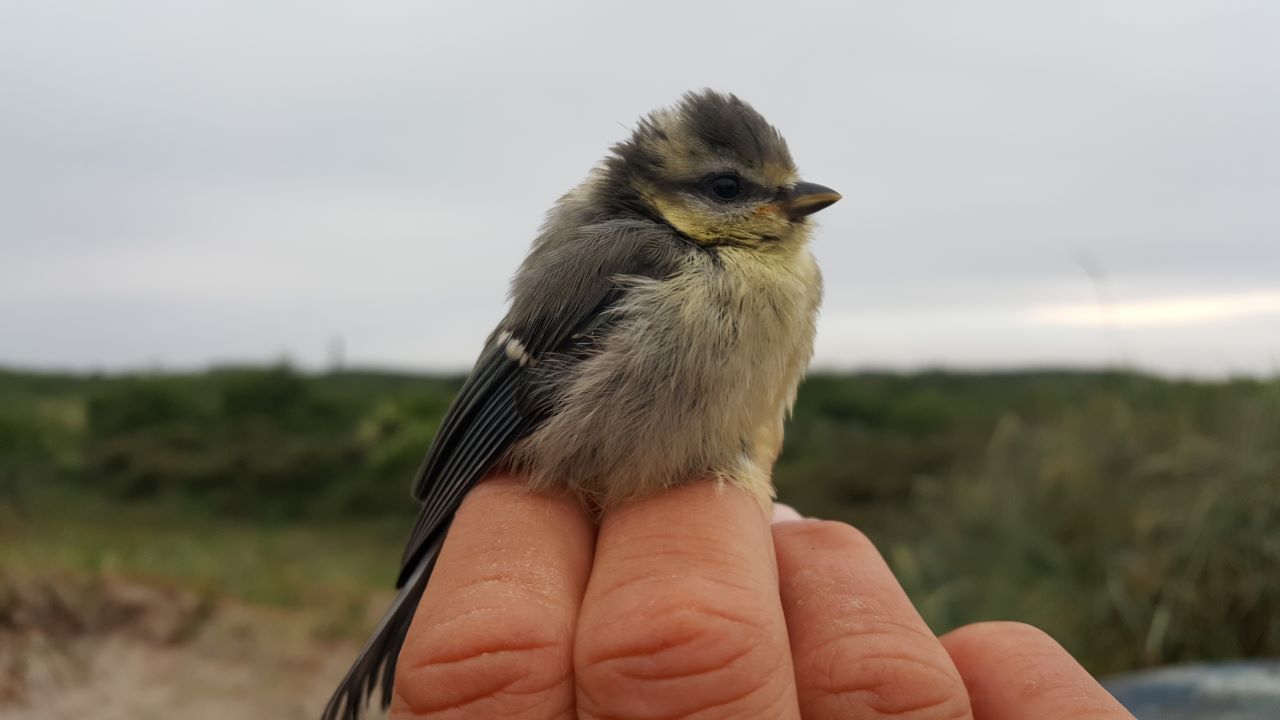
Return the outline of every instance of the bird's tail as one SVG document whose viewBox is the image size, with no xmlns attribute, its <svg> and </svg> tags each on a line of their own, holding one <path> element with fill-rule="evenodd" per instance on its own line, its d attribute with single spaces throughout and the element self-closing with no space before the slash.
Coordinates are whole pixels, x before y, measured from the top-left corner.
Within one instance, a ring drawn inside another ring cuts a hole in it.
<svg viewBox="0 0 1280 720">
<path fill-rule="evenodd" d="M 381 685 L 381 706 L 385 709 L 391 702 L 397 659 L 415 612 L 434 566 L 448 526 L 437 530 L 434 539 L 425 545 L 413 570 L 402 584 L 398 593 L 354 663 L 331 697 L 322 715 L 322 720 L 358 720 L 377 686 Z"/>
</svg>

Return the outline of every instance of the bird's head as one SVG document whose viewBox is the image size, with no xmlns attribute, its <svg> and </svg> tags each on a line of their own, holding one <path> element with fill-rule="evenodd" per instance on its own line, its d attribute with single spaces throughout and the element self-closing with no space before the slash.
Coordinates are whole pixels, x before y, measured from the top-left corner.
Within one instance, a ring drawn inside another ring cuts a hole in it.
<svg viewBox="0 0 1280 720">
<path fill-rule="evenodd" d="M 807 216 L 838 201 L 842 196 L 830 188 L 800 180 L 783 136 L 754 109 L 735 96 L 706 90 L 685 95 L 675 106 L 658 110 L 641 120 L 631 137 L 617 145 L 603 167 L 605 193 L 613 207 L 638 212 L 668 225 L 693 242 L 706 246 L 734 245 L 760 249 L 786 245 L 807 235 Z"/>
</svg>

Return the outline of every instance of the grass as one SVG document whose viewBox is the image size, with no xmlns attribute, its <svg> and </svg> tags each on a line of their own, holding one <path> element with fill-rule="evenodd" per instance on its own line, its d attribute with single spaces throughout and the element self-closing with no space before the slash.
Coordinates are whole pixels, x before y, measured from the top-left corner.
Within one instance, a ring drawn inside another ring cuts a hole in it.
<svg viewBox="0 0 1280 720">
<path fill-rule="evenodd" d="M 1126 373 L 1029 372 L 1025 373 L 816 376 L 804 385 L 776 476 L 782 497 L 809 514 L 852 521 L 872 535 L 932 627 L 939 632 L 979 619 L 1018 619 L 1046 628 L 1098 674 L 1178 661 L 1280 655 L 1280 378 L 1191 383 Z M 96 378 L 0 373 L 0 576 L 121 576 L 182 585 L 206 595 L 285 607 L 326 609 L 334 635 L 362 633 L 370 598 L 386 595 L 412 515 L 405 488 L 458 380 L 357 373 L 311 377 L 270 367 L 175 376 Z"/>
<path fill-rule="evenodd" d="M 398 553 L 407 531 L 397 523 L 379 520 L 316 523 L 296 522 L 259 523 L 184 515 L 159 506 L 119 507 L 97 498 L 82 496 L 70 504 L 63 499 L 41 498 L 35 513 L 20 519 L 9 519 L 0 533 L 0 566 L 12 574 L 32 576 L 58 569 L 80 574 L 118 576 L 174 582 L 208 595 L 229 595 L 251 602 L 287 607 L 328 602 L 336 597 L 365 596 L 371 589 L 390 588 L 396 576 Z"/>
<path fill-rule="evenodd" d="M 1013 618 L 1048 629 L 1098 673 L 1180 661 L 1275 655 L 1280 648 L 1280 468 L 1275 438 L 1280 438 L 1280 417 L 1273 415 L 1256 431 L 1211 438 L 1192 433 L 1148 438 L 1131 426 L 1133 417 L 1125 404 L 1069 416 L 1058 427 L 1036 428 L 1007 417 L 995 430 L 979 472 L 922 487 L 915 514 L 928 528 L 928 536 L 887 540 L 894 566 L 934 627 L 944 629 L 981 619 Z"/>
</svg>

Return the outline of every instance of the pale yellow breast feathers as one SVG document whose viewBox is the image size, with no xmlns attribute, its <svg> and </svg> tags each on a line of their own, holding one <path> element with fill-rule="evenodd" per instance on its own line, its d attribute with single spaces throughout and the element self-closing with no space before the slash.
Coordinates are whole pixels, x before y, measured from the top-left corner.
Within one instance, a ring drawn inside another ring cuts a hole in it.
<svg viewBox="0 0 1280 720">
<path fill-rule="evenodd" d="M 679 484 L 710 476 L 744 487 L 766 503 L 772 496 L 771 467 L 781 440 L 781 425 L 812 351 L 815 313 L 821 293 L 817 267 L 808 251 L 802 246 L 774 253 L 724 247 L 717 256 L 694 253 L 683 270 L 666 279 L 626 278 L 627 296 L 617 310 L 617 323 L 592 355 L 565 370 L 563 400 L 557 413 L 514 450 L 512 460 L 529 474 L 534 487 L 567 486 L 605 508 Z"/>
</svg>

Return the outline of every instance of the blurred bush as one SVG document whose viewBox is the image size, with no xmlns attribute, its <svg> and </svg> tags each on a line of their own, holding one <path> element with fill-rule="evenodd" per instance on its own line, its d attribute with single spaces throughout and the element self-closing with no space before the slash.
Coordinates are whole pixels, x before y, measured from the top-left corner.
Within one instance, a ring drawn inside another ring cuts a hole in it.
<svg viewBox="0 0 1280 720">
<path fill-rule="evenodd" d="M 1174 381 L 1127 373 L 1028 372 L 984 375 L 936 373 L 814 376 L 803 387 L 776 475 L 781 497 L 808 513 L 852 521 L 873 536 L 936 631 L 981 619 L 1021 619 L 1047 628 L 1096 672 L 1181 660 L 1280 654 L 1280 380 Z M 325 552 L 358 564 L 357 556 L 317 547 L 328 537 L 369 537 L 330 530 L 281 539 L 270 563 L 243 562 L 244 547 L 273 543 L 251 527 L 326 527 L 376 522 L 396 530 L 376 535 L 391 563 L 414 509 L 406 495 L 410 480 L 460 381 L 359 372 L 313 376 L 282 367 L 222 369 L 203 374 L 92 378 L 0 372 L 0 516 L 57 523 L 59 512 L 90 523 L 68 507 L 68 498 L 81 498 L 86 506 L 128 508 L 128 517 L 160 517 L 173 534 L 197 526 L 206 556 L 193 562 L 189 543 L 156 544 L 130 536 L 139 568 L 169 568 L 184 576 L 212 572 L 235 555 L 239 573 L 271 573 L 289 553 Z M 368 577 L 370 569 L 302 564 L 299 575 Z M 37 534 L 43 543 L 72 543 L 111 535 L 86 531 L 77 535 Z M 287 596 L 287 589 L 268 583 L 261 596 Z M 226 580 L 236 587 L 262 588 L 249 577 Z M 186 554 L 180 562 L 162 558 L 166 546 Z M 240 533 L 249 540 L 218 539 L 218 534 Z"/>
<path fill-rule="evenodd" d="M 0 417 L 0 462 L 12 492 L 51 483 L 66 485 L 124 502 L 162 501 L 191 511 L 244 518 L 288 519 L 379 514 L 412 514 L 406 500 L 408 483 L 457 384 L 453 381 L 353 375 L 331 378 L 308 378 L 286 367 L 222 370 L 196 376 L 135 376 L 109 379 L 43 378 L 38 383 L 18 374 L 0 375 L 0 396 L 8 400 Z"/>
</svg>

